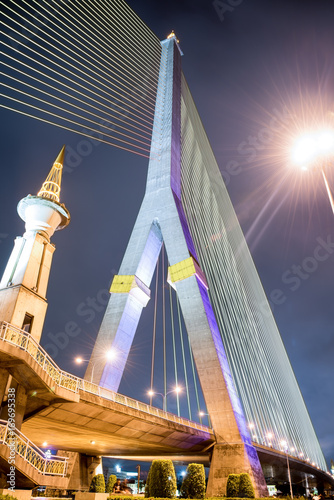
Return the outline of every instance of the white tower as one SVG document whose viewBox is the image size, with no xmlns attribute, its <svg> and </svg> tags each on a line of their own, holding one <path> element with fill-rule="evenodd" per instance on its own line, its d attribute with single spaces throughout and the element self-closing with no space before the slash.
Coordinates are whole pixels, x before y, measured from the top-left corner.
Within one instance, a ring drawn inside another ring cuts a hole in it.
<svg viewBox="0 0 334 500">
<path fill-rule="evenodd" d="M 23 236 L 15 238 L 14 247 L 0 283 L 0 321 L 5 321 L 32 334 L 35 340 L 39 342 L 41 335 L 47 308 L 46 294 L 53 253 L 56 247 L 49 241 L 54 232 L 67 226 L 70 221 L 70 215 L 65 206 L 59 202 L 60 190 L 65 147 L 63 147 L 53 165 L 47 178 L 37 196 L 29 195 L 20 201 L 17 208 L 18 213 L 25 224 L 26 231 Z"/>
</svg>

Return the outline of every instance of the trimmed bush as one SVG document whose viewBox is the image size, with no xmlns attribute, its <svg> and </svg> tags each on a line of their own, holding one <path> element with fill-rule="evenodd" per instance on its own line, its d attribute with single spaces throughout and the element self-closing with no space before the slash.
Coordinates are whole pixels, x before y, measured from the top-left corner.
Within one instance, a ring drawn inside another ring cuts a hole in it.
<svg viewBox="0 0 334 500">
<path fill-rule="evenodd" d="M 145 498 L 148 498 L 150 495 L 150 469 L 147 476 L 147 478 L 145 486 Z"/>
<path fill-rule="evenodd" d="M 248 473 L 241 473 L 239 476 L 239 497 L 242 498 L 255 498 L 255 493 L 253 485 L 251 481 L 251 479 Z"/>
<path fill-rule="evenodd" d="M 181 495 L 183 498 L 200 499 L 204 498 L 206 489 L 205 480 L 205 472 L 203 464 L 193 464 L 188 465 L 185 476 L 182 483 L 181 490 Z"/>
<path fill-rule="evenodd" d="M 106 488 L 105 487 L 105 480 L 103 474 L 96 474 L 92 479 L 89 491 L 91 492 L 100 493 L 105 493 Z"/>
<path fill-rule="evenodd" d="M 0 494 L 0 500 L 18 500 L 17 498 L 8 494 Z"/>
<path fill-rule="evenodd" d="M 173 464 L 171 460 L 153 460 L 149 472 L 146 485 L 145 492 L 145 496 L 147 497 L 174 498 L 176 491 L 176 477 L 174 468 Z"/>
<path fill-rule="evenodd" d="M 227 482 L 226 492 L 226 496 L 229 497 L 239 497 L 239 491 L 240 475 L 238 474 L 229 474 Z"/>
<path fill-rule="evenodd" d="M 108 479 L 107 485 L 106 488 L 106 493 L 111 493 L 113 492 L 113 488 L 116 483 L 117 479 L 116 475 L 111 474 Z"/>
</svg>

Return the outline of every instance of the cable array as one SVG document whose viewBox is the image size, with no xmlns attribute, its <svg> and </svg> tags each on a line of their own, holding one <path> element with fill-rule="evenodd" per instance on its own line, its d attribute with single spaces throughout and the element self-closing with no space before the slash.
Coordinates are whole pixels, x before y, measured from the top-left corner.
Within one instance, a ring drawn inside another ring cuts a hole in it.
<svg viewBox="0 0 334 500">
<path fill-rule="evenodd" d="M 156 268 L 154 284 L 151 291 L 154 297 L 153 314 L 153 328 L 151 353 L 150 398 L 150 404 L 161 405 L 161 395 L 168 409 L 175 408 L 178 416 L 183 415 L 190 419 L 202 422 L 201 413 L 208 415 L 194 362 L 190 344 L 176 291 L 166 280 L 167 275 L 168 261 L 166 251 L 163 244 Z M 179 394 L 174 388 L 179 388 Z M 169 292 L 165 293 L 168 286 Z"/>
<path fill-rule="evenodd" d="M 3 56 L 0 106 L 15 112 L 137 154 L 149 157 L 152 128 L 155 106 L 161 49 L 160 41 L 123 0 L 55 0 L 51 2 L 44 0 L 10 0 L 5 2 L 1 0 L 2 20 L 2 46 Z"/>
<path fill-rule="evenodd" d="M 254 264 L 220 173 L 215 159 L 184 77 L 182 81 L 181 170 L 182 202 L 201 265 L 208 281 L 210 299 L 214 310 L 233 377 L 245 414 L 253 441 L 280 449 L 283 440 L 289 444 L 289 453 L 301 457 L 324 470 L 328 469 L 294 374 Z"/>
</svg>

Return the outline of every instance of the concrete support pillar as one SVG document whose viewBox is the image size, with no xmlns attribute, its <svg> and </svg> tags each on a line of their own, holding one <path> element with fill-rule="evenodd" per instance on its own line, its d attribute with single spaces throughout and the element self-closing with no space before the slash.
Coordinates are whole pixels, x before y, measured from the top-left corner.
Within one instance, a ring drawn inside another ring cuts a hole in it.
<svg viewBox="0 0 334 500">
<path fill-rule="evenodd" d="M 83 455 L 81 453 L 59 450 L 57 455 L 69 458 L 68 474 L 69 478 L 69 482 L 67 488 L 72 490 L 88 491 L 93 477 L 98 474 L 103 474 L 102 463 L 102 458 L 100 457 Z"/>
<path fill-rule="evenodd" d="M 218 444 L 214 445 L 210 468 L 209 477 L 207 486 L 206 497 L 220 497 L 226 495 L 226 487 L 229 474 L 233 474 L 248 473 L 251 477 L 255 492 L 255 497 L 268 496 L 268 492 L 266 484 L 264 480 L 262 469 L 257 456 L 256 450 L 251 446 L 244 443 L 230 443 Z"/>
<path fill-rule="evenodd" d="M 23 421 L 25 412 L 27 400 L 27 394 L 25 389 L 22 385 L 18 385 L 16 390 L 15 397 L 15 426 L 17 430 L 21 430 L 22 423 Z"/>
<path fill-rule="evenodd" d="M 7 370 L 5 369 L 0 368 L 0 404 L 2 407 L 3 400 L 6 393 L 7 383 L 8 385 L 9 374 Z"/>
</svg>

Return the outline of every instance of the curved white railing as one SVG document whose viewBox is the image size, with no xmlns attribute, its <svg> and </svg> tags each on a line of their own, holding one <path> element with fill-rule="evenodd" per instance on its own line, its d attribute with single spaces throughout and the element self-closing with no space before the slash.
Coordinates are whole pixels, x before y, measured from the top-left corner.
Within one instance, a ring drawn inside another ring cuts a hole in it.
<svg viewBox="0 0 334 500">
<path fill-rule="evenodd" d="M 68 460 L 66 457 L 54 456 L 46 457 L 44 452 L 31 442 L 26 436 L 16 429 L 14 430 L 10 427 L 7 421 L 0 420 L 0 444 L 6 444 L 11 450 L 15 450 L 15 453 L 19 455 L 27 462 L 41 473 L 44 475 L 53 475 L 65 477 L 67 472 Z"/>
<path fill-rule="evenodd" d="M 149 414 L 193 428 L 207 432 L 212 433 L 212 429 L 199 423 L 175 415 L 157 408 L 104 388 L 73 375 L 60 369 L 50 356 L 34 338 L 28 333 L 6 322 L 0 322 L 0 340 L 10 344 L 14 345 L 27 352 L 52 379 L 58 386 L 69 390 L 75 393 L 79 393 L 79 390 L 94 394 L 103 398 Z"/>
</svg>

